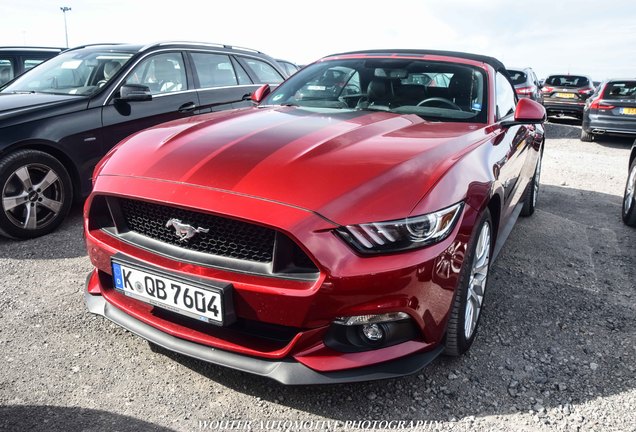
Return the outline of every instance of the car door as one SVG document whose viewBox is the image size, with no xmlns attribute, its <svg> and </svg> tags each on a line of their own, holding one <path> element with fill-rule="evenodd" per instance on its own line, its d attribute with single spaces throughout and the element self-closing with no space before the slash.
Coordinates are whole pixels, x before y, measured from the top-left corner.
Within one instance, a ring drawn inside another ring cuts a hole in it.
<svg viewBox="0 0 636 432">
<path fill-rule="evenodd" d="M 503 226 L 521 198 L 524 191 L 533 172 L 530 168 L 532 161 L 528 160 L 529 149 L 533 142 L 536 127 L 532 125 L 515 125 L 513 126 L 502 126 L 496 130 L 497 136 L 496 141 L 500 158 L 497 163 L 497 168 L 500 180 L 504 190 Z M 496 115 L 499 125 L 502 121 L 512 119 L 516 106 L 515 90 L 508 79 L 498 72 L 496 76 L 495 92 L 496 96 Z"/>
<path fill-rule="evenodd" d="M 184 54 L 180 51 L 163 52 L 149 55 L 136 64 L 125 76 L 113 94 L 106 102 L 102 111 L 103 133 L 103 140 L 104 152 L 126 137 L 140 130 L 168 121 L 186 117 L 193 115 L 199 104 L 197 93 L 190 84 L 192 80 L 184 59 Z M 152 95 L 152 100 L 146 101 L 122 101 L 118 99 L 119 89 L 124 84 L 140 84 L 148 87 Z"/>
<path fill-rule="evenodd" d="M 258 59 L 253 57 L 241 56 L 235 56 L 235 58 L 243 69 L 246 71 L 252 81 L 256 84 L 255 88 L 259 87 L 263 84 L 269 84 L 272 89 L 274 88 L 284 81 L 285 78 L 281 72 L 271 64 L 262 59 Z M 251 101 L 245 101 L 235 104 L 235 106 L 251 106 Z"/>
<path fill-rule="evenodd" d="M 200 104 L 197 113 L 203 113 L 230 109 L 237 106 L 250 106 L 248 99 L 251 92 L 258 88 L 239 64 L 232 61 L 231 56 L 225 53 L 191 51 L 188 55 L 192 65 L 194 85 L 197 90 Z"/>
</svg>

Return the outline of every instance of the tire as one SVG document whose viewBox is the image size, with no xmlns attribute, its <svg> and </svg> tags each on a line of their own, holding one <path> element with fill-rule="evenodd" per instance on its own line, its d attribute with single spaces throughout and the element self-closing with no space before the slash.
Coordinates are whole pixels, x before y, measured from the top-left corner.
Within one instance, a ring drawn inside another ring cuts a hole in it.
<svg viewBox="0 0 636 432">
<path fill-rule="evenodd" d="M 594 137 L 592 133 L 589 133 L 587 132 L 583 129 L 581 129 L 581 133 L 580 140 L 584 142 L 592 142 Z"/>
<path fill-rule="evenodd" d="M 73 192 L 70 177 L 64 166 L 56 159 L 47 153 L 35 150 L 19 150 L 3 157 L 0 161 L 0 196 L 2 200 L 0 207 L 0 234 L 8 237 L 23 239 L 38 237 L 50 233 L 62 223 L 69 211 L 73 200 Z"/>
<path fill-rule="evenodd" d="M 487 278 L 490 268 L 490 259 L 493 249 L 492 219 L 487 208 L 479 217 L 469 243 L 459 279 L 459 283 L 456 292 L 447 328 L 444 354 L 451 356 L 458 356 L 466 352 L 472 344 L 476 336 L 487 285 Z"/>
<path fill-rule="evenodd" d="M 636 227 L 636 157 L 630 167 L 625 189 L 622 210 L 622 218 L 625 224 L 632 227 Z"/>
<path fill-rule="evenodd" d="M 535 172 L 530 182 L 527 187 L 523 200 L 523 206 L 520 215 L 524 217 L 531 216 L 535 210 L 540 187 L 540 180 L 542 164 L 542 153 L 540 153 L 535 170 Z"/>
</svg>

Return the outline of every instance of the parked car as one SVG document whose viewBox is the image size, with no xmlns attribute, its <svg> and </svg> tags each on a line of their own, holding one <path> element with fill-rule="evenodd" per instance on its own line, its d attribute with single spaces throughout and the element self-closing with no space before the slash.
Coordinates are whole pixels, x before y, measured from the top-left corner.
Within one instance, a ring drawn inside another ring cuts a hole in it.
<svg viewBox="0 0 636 432">
<path fill-rule="evenodd" d="M 507 70 L 511 80 L 515 87 L 515 90 L 519 98 L 529 98 L 543 104 L 543 97 L 540 84 L 538 79 L 531 67 L 524 67 L 522 68 L 511 68 Z"/>
<path fill-rule="evenodd" d="M 595 136 L 604 134 L 613 135 L 626 135 L 636 136 L 636 79 L 612 79 L 603 83 L 587 101 L 584 108 L 581 135 L 581 141 L 592 141 Z"/>
<path fill-rule="evenodd" d="M 591 78 L 580 75 L 551 75 L 546 79 L 542 88 L 543 98 L 543 103 L 546 109 L 548 115 L 558 114 L 563 115 L 574 116 L 581 119 L 583 115 L 583 109 L 586 101 L 595 91 Z"/>
<path fill-rule="evenodd" d="M 111 147 L 130 134 L 162 122 L 209 112 L 251 105 L 249 94 L 264 83 L 275 85 L 283 81 L 283 72 L 275 61 L 261 52 L 223 45 L 188 43 L 159 43 L 144 46 L 116 44 L 77 47 L 65 52 L 16 79 L 0 91 L 0 179 L 2 210 L 0 214 L 0 233 L 14 238 L 30 238 L 51 232 L 62 222 L 74 199 L 87 196 L 90 190 L 90 176 L 96 163 Z"/>
<path fill-rule="evenodd" d="M 636 227 L 636 139 L 632 146 L 629 162 L 628 178 L 626 184 L 624 195 L 622 210 L 622 217 L 625 224 L 629 226 Z"/>
<path fill-rule="evenodd" d="M 85 238 L 94 271 L 87 277 L 86 308 L 165 348 L 204 360 L 292 384 L 341 382 L 388 378 L 416 372 L 442 352 L 452 355 L 464 354 L 474 341 L 482 309 L 490 266 L 519 215 L 532 215 L 538 198 L 545 109 L 529 98 L 518 101 L 503 64 L 494 58 L 461 53 L 417 50 L 379 50 L 339 54 L 324 58 L 296 73 L 270 94 L 266 85 L 252 94 L 257 107 L 169 122 L 128 137 L 108 154 L 95 169 L 93 190 L 85 205 Z M 316 79 L 349 70 L 338 94 L 330 88 L 307 97 L 300 92 Z M 411 84 L 410 75 L 425 72 L 445 73 L 451 78 L 447 88 Z"/>
<path fill-rule="evenodd" d="M 277 59 L 276 60 L 277 62 L 281 68 L 285 73 L 286 77 L 288 77 L 292 75 L 297 72 L 300 68 L 299 66 L 291 62 L 285 60 Z"/>
<path fill-rule="evenodd" d="M 58 55 L 64 48 L 42 47 L 21 47 L 15 46 L 13 47 L 0 47 L 0 87 L 23 73 L 48 59 Z"/>
</svg>

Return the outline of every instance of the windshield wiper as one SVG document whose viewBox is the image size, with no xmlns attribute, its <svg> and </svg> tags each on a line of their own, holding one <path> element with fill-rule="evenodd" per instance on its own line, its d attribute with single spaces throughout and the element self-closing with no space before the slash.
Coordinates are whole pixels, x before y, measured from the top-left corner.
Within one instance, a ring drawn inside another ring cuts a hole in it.
<svg viewBox="0 0 636 432">
<path fill-rule="evenodd" d="M 13 91 L 7 93 L 14 94 L 34 94 L 37 92 L 35 91 L 17 90 L 18 91 Z"/>
</svg>

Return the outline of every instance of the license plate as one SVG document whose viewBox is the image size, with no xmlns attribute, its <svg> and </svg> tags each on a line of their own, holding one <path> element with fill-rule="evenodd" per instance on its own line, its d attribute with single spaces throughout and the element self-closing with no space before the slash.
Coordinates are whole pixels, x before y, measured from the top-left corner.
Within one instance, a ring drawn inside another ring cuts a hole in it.
<svg viewBox="0 0 636 432">
<path fill-rule="evenodd" d="M 575 99 L 576 97 L 576 95 L 575 94 L 567 93 L 556 93 L 556 96 L 560 98 Z"/>
<path fill-rule="evenodd" d="M 620 111 L 621 114 L 632 115 L 636 115 L 636 108 L 621 108 Z"/>
<path fill-rule="evenodd" d="M 222 291 L 166 275 L 147 269 L 112 260 L 114 287 L 127 296 L 134 298 L 143 302 L 206 322 L 217 324 L 223 324 L 224 308 Z"/>
</svg>

